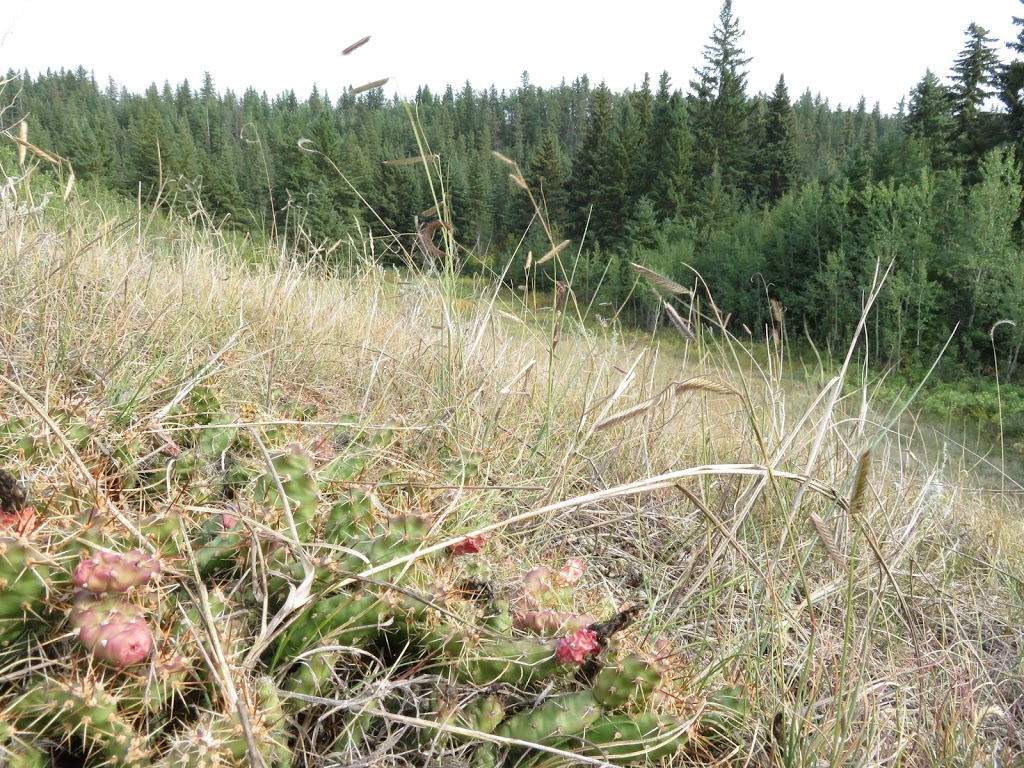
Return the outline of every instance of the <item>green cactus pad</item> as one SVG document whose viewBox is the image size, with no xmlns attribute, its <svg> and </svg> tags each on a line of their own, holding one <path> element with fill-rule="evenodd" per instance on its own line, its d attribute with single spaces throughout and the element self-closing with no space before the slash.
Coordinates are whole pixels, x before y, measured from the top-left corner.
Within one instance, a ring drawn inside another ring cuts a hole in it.
<svg viewBox="0 0 1024 768">
<path fill-rule="evenodd" d="M 556 642 L 540 638 L 507 639 L 499 638 L 482 638 L 472 631 L 441 626 L 421 633 L 421 641 L 431 650 L 448 658 L 443 661 L 450 665 L 449 674 L 453 682 L 472 683 L 481 686 L 503 683 L 519 687 L 527 687 L 538 682 L 552 679 L 568 671 L 568 667 L 558 662 L 555 655 Z"/>
<path fill-rule="evenodd" d="M 238 431 L 237 426 L 230 426 L 234 420 L 228 414 L 220 413 L 212 416 L 207 425 L 201 429 L 197 442 L 197 448 L 199 453 L 209 460 L 217 460 L 226 453 L 235 441 Z"/>
<path fill-rule="evenodd" d="M 642 709 L 647 707 L 655 690 L 661 681 L 661 672 L 646 659 L 638 654 L 629 654 L 618 662 L 617 666 L 607 666 L 602 669 L 594 682 L 593 691 L 596 698 L 606 709 L 615 710 L 627 708 Z"/>
<path fill-rule="evenodd" d="M 706 696 L 706 707 L 700 719 L 700 728 L 702 736 L 714 740 L 726 740 L 734 738 L 745 717 L 751 709 L 745 688 L 739 686 L 723 687 Z"/>
<path fill-rule="evenodd" d="M 256 479 L 254 490 L 255 503 L 283 508 L 278 484 L 286 497 L 292 516 L 302 538 L 307 538 L 320 500 L 318 484 L 312 473 L 313 458 L 297 445 L 293 445 L 288 452 L 274 457 L 271 461 L 272 469 Z"/>
<path fill-rule="evenodd" d="M 465 722 L 465 727 L 484 733 L 492 733 L 501 723 L 505 716 L 505 709 L 499 696 L 491 694 L 482 696 L 467 707 L 460 714 L 460 721 Z"/>
<path fill-rule="evenodd" d="M 619 764 L 650 763 L 675 754 L 689 744 L 689 731 L 684 722 L 672 716 L 648 712 L 633 714 L 614 714 L 601 716 L 582 732 L 579 742 L 588 746 L 572 750 L 581 755 L 615 761 Z M 565 742 L 568 747 L 573 742 Z"/>
<path fill-rule="evenodd" d="M 360 488 L 353 488 L 342 493 L 328 511 L 323 528 L 323 537 L 326 542 L 348 547 L 354 539 L 363 538 L 373 533 L 374 523 L 371 497 Z"/>
<path fill-rule="evenodd" d="M 283 663 L 287 663 L 304 651 L 314 649 L 328 642 L 333 645 L 353 645 L 377 636 L 383 631 L 383 624 L 389 619 L 383 609 L 385 604 L 377 594 L 370 592 L 363 592 L 357 595 L 339 594 L 329 598 L 315 601 L 285 632 L 274 651 L 272 668 Z"/>
<path fill-rule="evenodd" d="M 327 684 L 331 681 L 335 665 L 341 654 L 337 650 L 323 653 L 315 653 L 304 658 L 297 662 L 294 668 L 289 671 L 284 681 L 283 690 L 287 693 L 298 694 L 304 696 L 317 696 L 321 694 Z M 284 709 L 293 714 L 307 707 L 308 703 L 300 698 L 286 698 L 284 700 Z"/>
<path fill-rule="evenodd" d="M 115 699 L 100 686 L 71 685 L 53 680 L 36 678 L 30 685 L 27 693 L 9 706 L 8 713 L 18 730 L 28 734 L 49 733 L 64 739 L 75 737 L 82 741 L 87 751 L 104 757 L 107 765 L 123 768 L 141 768 L 149 763 L 149 749 L 145 739 L 119 714 Z"/>
<path fill-rule="evenodd" d="M 518 714 L 501 724 L 495 731 L 496 735 L 528 742 L 547 744 L 551 739 L 561 736 L 570 736 L 580 733 L 602 716 L 602 708 L 591 691 L 551 697 L 538 708 Z"/>
<path fill-rule="evenodd" d="M 0 618 L 14 617 L 27 613 L 42 614 L 47 608 L 46 598 L 50 587 L 51 571 L 46 558 L 26 540 L 8 536 L 0 538 Z"/>
</svg>

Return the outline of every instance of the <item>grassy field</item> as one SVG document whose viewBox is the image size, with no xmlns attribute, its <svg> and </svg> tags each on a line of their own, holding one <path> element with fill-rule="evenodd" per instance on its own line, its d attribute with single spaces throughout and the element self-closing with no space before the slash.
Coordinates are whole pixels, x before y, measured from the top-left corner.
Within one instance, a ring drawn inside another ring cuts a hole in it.
<svg viewBox="0 0 1024 768">
<path fill-rule="evenodd" d="M 472 297 L 452 276 L 398 274 L 367 259 L 342 280 L 278 247 L 254 260 L 242 245 L 211 228 L 91 200 L 82 193 L 39 212 L 13 187 L 0 212 L 0 452 L 4 468 L 27 488 L 33 523 L 12 505 L 4 514 L 0 745 L 10 764 L 215 765 L 612 765 L 664 761 L 671 764 L 948 766 L 1012 765 L 1023 758 L 1021 516 L 1010 496 L 977 492 L 965 468 L 916 455 L 912 436 L 876 422 L 868 388 L 843 395 L 845 370 L 819 390 L 789 382 L 783 338 L 756 351 L 723 337 L 671 342 L 583 324 L 573 310 L 530 312 L 498 297 L 494 282 L 478 281 Z M 478 644 L 534 643 L 530 622 L 496 629 L 494 607 L 530 594 L 529 570 L 549 566 L 541 609 L 621 621 L 599 656 L 608 669 L 640 657 L 656 685 L 632 681 L 642 702 L 592 704 L 592 680 L 566 666 L 532 679 L 507 657 L 487 678 Z M 80 555 L 132 548 L 156 553 L 162 574 L 126 593 L 153 629 L 146 660 L 128 665 L 89 645 L 70 579 Z M 317 603 L 372 594 L 372 614 L 407 597 L 417 604 L 379 622 L 418 628 L 366 634 L 343 622 L 324 633 L 292 634 Z M 364 533 L 415 516 L 429 525 L 409 549 L 375 560 Z M 330 661 L 313 693 L 297 693 L 296 670 L 320 657 Z M 322 522 L 355 499 L 366 501 L 340 540 Z M 650 727 L 633 748 L 621 713 Z M 337 557 L 328 577 L 320 573 L 326 551 Z M 468 537 L 482 549 L 455 558 Z M 586 714 L 555 718 L 585 700 Z M 280 600 L 264 585 L 284 578 Z M 158 705 L 135 702 L 157 690 Z"/>
</svg>

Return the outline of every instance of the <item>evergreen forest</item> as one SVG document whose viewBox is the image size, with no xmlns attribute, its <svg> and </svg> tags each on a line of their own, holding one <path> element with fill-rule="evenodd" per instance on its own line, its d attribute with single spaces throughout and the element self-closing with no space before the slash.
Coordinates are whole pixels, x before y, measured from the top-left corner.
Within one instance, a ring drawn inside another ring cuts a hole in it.
<svg viewBox="0 0 1024 768">
<path fill-rule="evenodd" d="M 371 235 L 376 258 L 400 263 L 442 197 L 441 217 L 451 223 L 460 269 L 549 290 L 556 279 L 570 282 L 579 307 L 649 329 L 663 319 L 662 298 L 637 279 L 629 263 L 641 264 L 712 299 L 732 334 L 763 339 L 784 322 L 787 336 L 827 354 L 846 348 L 873 282 L 888 273 L 866 327 L 870 365 L 912 374 L 928 369 L 952 337 L 939 369 L 945 378 L 986 378 L 1019 383 L 1024 377 L 1024 241 L 1021 230 L 1024 117 L 1024 19 L 1014 19 L 1022 34 L 1006 43 L 973 23 L 948 73 L 925 71 L 893 115 L 865 103 L 833 106 L 821 95 L 791 93 L 783 75 L 771 93 L 749 93 L 747 76 L 756 63 L 744 53 L 742 24 L 726 0 L 703 52 L 703 65 L 690 73 L 644 76 L 638 88 L 618 94 L 584 75 L 550 88 L 534 85 L 526 72 L 515 90 L 480 89 L 469 81 L 437 94 L 422 86 L 410 102 L 386 95 L 381 87 L 335 95 L 219 91 L 211 74 L 201 84 L 153 85 L 140 95 L 94 79 L 89 71 L 8 72 L 0 128 L 15 133 L 24 120 L 32 143 L 70 161 L 79 182 L 189 213 L 201 208 L 214 224 L 259 240 L 281 236 L 316 260 L 340 262 Z M 510 167 L 495 152 L 517 164 L 546 221 L 539 220 L 529 194 L 510 180 Z M 529 264 L 565 238 L 571 245 L 542 267 Z M 429 157 L 434 184 L 421 163 L 395 162 L 414 157 Z"/>
</svg>

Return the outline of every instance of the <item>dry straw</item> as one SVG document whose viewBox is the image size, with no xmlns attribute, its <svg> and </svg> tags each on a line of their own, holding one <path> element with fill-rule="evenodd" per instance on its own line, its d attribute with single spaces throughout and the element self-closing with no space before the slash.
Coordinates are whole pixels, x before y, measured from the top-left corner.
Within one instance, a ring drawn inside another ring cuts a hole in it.
<svg viewBox="0 0 1024 768">
<path fill-rule="evenodd" d="M 642 415 L 665 402 L 671 397 L 677 397 L 687 392 L 696 391 L 702 391 L 717 394 L 736 396 L 743 400 L 743 395 L 730 385 L 705 377 L 700 376 L 681 381 L 672 381 L 656 395 L 644 401 L 604 419 L 594 426 L 594 431 L 600 431 L 625 422 Z"/>
<path fill-rule="evenodd" d="M 497 150 L 493 150 L 492 155 L 497 159 L 507 165 L 511 167 L 516 168 L 517 164 L 512 160 Z"/>
<path fill-rule="evenodd" d="M 370 90 L 381 87 L 389 82 L 390 78 L 382 78 L 384 79 L 375 80 L 352 89 L 350 95 L 357 95 Z"/>
<path fill-rule="evenodd" d="M 366 36 L 352 44 L 347 47 L 342 51 L 342 55 L 346 56 L 350 54 L 367 43 L 368 43 L 371 38 L 370 36 Z"/>
<path fill-rule="evenodd" d="M 383 161 L 383 165 L 387 167 L 398 167 L 415 165 L 439 161 L 439 155 L 435 154 L 430 154 L 392 160 Z"/>
<path fill-rule="evenodd" d="M 630 263 L 630 268 L 653 286 L 663 291 L 677 295 L 681 295 L 692 296 L 693 294 L 691 290 L 678 284 L 674 281 L 644 266 L 634 263 Z"/>
<path fill-rule="evenodd" d="M 675 309 L 669 302 L 665 301 L 663 305 L 671 324 L 680 334 L 684 339 L 691 340 L 695 339 L 693 331 L 689 323 L 681 317 Z"/>
<path fill-rule="evenodd" d="M 553 248 L 536 261 L 536 266 L 539 266 L 553 259 L 557 255 L 566 247 L 569 245 L 570 241 L 566 239 Z"/>
</svg>

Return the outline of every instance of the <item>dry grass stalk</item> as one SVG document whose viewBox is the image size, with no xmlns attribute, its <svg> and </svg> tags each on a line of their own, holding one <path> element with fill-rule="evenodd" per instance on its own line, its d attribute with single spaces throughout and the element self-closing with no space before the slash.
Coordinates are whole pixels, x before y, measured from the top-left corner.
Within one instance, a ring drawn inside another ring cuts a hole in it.
<svg viewBox="0 0 1024 768">
<path fill-rule="evenodd" d="M 813 527 L 820 540 L 825 548 L 828 555 L 837 566 L 845 572 L 847 567 L 846 561 L 835 542 L 835 538 L 830 530 L 822 518 L 814 512 L 810 512 L 808 516 Z"/>
<path fill-rule="evenodd" d="M 553 259 L 566 247 L 571 243 L 567 238 L 550 250 L 535 262 L 537 267 Z"/>
<path fill-rule="evenodd" d="M 357 95 L 383 86 L 389 82 L 390 78 L 382 78 L 384 79 L 375 80 L 354 88 L 350 91 L 350 95 Z"/>
<path fill-rule="evenodd" d="M 391 160 L 383 161 L 383 165 L 387 167 L 398 167 L 416 165 L 420 165 L 426 163 L 432 163 L 439 160 L 439 155 L 435 154 L 430 154 Z"/>
<path fill-rule="evenodd" d="M 17 159 L 19 167 L 24 168 L 26 159 L 26 149 L 28 146 L 28 139 L 27 141 L 28 131 L 27 118 L 23 118 L 19 126 L 19 139 L 17 151 Z"/>
<path fill-rule="evenodd" d="M 607 429 L 642 415 L 665 402 L 670 395 L 678 397 L 686 392 L 697 391 L 703 391 L 718 394 L 735 396 L 744 399 L 739 391 L 727 384 L 705 377 L 698 376 L 684 381 L 671 382 L 656 395 L 644 401 L 604 419 L 594 426 L 595 432 Z"/>
<path fill-rule="evenodd" d="M 644 266 L 630 262 L 631 269 L 653 286 L 658 289 L 676 295 L 680 295 L 693 296 L 693 291 L 680 285 L 674 281 Z"/>
<path fill-rule="evenodd" d="M 531 359 L 518 373 L 516 373 L 500 391 L 503 394 L 519 394 L 514 388 L 523 380 L 526 378 L 530 371 L 534 368 L 536 361 Z"/>
<path fill-rule="evenodd" d="M 669 302 L 665 301 L 663 305 L 671 324 L 684 339 L 688 340 L 694 340 L 695 336 L 689 323 L 681 317 L 675 309 Z"/>
<path fill-rule="evenodd" d="M 41 149 L 20 136 L 14 136 L 5 130 L 6 135 L 18 144 L 19 148 L 19 159 L 24 157 L 24 153 L 26 150 L 36 156 L 48 163 L 59 167 L 61 164 L 61 159 L 57 156 L 51 154 Z M 24 127 L 20 131 L 25 134 Z M 23 158 L 20 164 L 24 164 Z M 22 126 L 26 126 L 23 121 Z"/>
<path fill-rule="evenodd" d="M 867 514 L 870 497 L 869 479 L 871 466 L 871 456 L 870 451 L 865 451 L 861 456 L 858 462 L 849 504 L 850 515 L 855 519 L 864 518 Z"/>
<path fill-rule="evenodd" d="M 346 56 L 350 54 L 367 43 L 368 43 L 371 38 L 370 36 L 366 36 L 345 48 L 342 52 L 342 55 Z"/>
<path fill-rule="evenodd" d="M 513 168 L 517 168 L 517 164 L 512 160 L 500 152 L 496 150 L 492 150 L 492 155 L 497 159 L 503 163 Z"/>
</svg>

